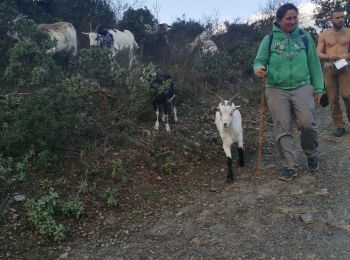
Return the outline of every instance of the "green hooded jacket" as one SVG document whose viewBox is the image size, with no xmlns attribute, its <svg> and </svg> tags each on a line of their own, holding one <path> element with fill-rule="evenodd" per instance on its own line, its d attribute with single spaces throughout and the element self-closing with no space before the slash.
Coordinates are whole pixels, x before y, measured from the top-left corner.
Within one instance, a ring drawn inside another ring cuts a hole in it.
<svg viewBox="0 0 350 260">
<path fill-rule="evenodd" d="M 263 66 L 268 69 L 267 80 L 267 87 L 273 87 L 287 90 L 290 89 L 294 89 L 307 84 L 313 85 L 315 89 L 315 93 L 319 93 L 323 91 L 324 87 L 322 69 L 313 40 L 310 35 L 310 34 L 304 31 L 306 37 L 308 41 L 308 48 L 307 52 L 299 32 L 300 28 L 297 26 L 293 32 L 289 34 L 282 32 L 278 26 L 274 23 L 273 28 L 273 38 L 271 46 L 271 53 L 269 47 L 270 35 L 264 36 L 253 64 L 254 73 L 257 68 Z"/>
</svg>

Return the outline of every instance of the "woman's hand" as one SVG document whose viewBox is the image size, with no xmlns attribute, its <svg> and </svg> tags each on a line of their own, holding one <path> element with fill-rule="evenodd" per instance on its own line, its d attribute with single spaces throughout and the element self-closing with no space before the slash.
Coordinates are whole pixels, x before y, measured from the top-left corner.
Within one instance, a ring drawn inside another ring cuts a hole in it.
<svg viewBox="0 0 350 260">
<path fill-rule="evenodd" d="M 320 100 L 322 95 L 322 93 L 315 93 L 314 96 L 315 103 L 316 101 L 319 105 L 320 104 Z"/>
<path fill-rule="evenodd" d="M 262 67 L 257 68 L 255 72 L 256 75 L 261 78 L 265 77 L 267 73 L 266 68 L 264 66 L 260 66 Z"/>
</svg>

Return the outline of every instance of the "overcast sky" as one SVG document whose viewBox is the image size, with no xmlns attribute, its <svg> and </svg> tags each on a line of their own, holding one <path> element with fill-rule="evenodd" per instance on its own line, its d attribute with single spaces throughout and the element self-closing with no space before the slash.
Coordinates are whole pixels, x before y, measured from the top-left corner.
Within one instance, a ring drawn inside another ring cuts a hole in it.
<svg viewBox="0 0 350 260">
<path fill-rule="evenodd" d="M 213 16 L 217 14 L 221 21 L 227 20 L 232 21 L 236 18 L 246 21 L 248 19 L 259 13 L 260 8 L 265 6 L 265 0 L 144 0 L 145 4 L 148 8 L 158 19 L 160 23 L 166 23 L 170 24 L 183 15 L 183 13 L 188 20 L 190 18 L 197 21 L 202 20 L 204 16 Z M 299 3 L 300 11 L 310 9 L 310 4 L 306 5 L 311 1 L 301 0 Z M 158 18 L 156 15 L 158 12 Z M 154 7 L 158 6 L 158 8 Z"/>
</svg>

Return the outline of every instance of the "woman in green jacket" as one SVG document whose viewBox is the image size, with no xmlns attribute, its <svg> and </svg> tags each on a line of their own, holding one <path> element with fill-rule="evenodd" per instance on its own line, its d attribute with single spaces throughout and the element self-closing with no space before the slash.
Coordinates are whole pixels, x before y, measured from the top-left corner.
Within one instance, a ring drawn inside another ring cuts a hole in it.
<svg viewBox="0 0 350 260">
<path fill-rule="evenodd" d="M 298 10 L 295 5 L 288 3 L 278 9 L 276 15 L 276 21 L 273 25 L 273 32 L 263 38 L 253 65 L 255 73 L 260 78 L 267 77 L 266 100 L 273 119 L 275 134 L 275 138 L 277 149 L 283 161 L 283 169 L 279 177 L 282 180 L 288 181 L 297 175 L 296 166 L 297 168 L 296 151 L 295 142 L 293 138 L 293 120 L 295 120 L 301 133 L 300 136 L 301 146 L 307 157 L 307 169 L 312 172 L 316 172 L 319 168 L 318 154 L 319 136 L 318 125 L 315 116 L 315 101 L 319 103 L 323 88 L 323 77 L 320 63 L 314 43 L 310 35 L 298 27 Z"/>
</svg>

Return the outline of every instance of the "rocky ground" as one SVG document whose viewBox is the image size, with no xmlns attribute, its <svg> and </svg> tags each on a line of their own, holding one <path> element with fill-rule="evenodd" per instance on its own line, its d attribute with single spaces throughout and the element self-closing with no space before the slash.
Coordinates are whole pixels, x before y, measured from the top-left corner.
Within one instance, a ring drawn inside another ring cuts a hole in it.
<svg viewBox="0 0 350 260">
<path fill-rule="evenodd" d="M 244 105 L 240 109 L 244 119 L 243 123 L 246 142 L 246 165 L 242 168 L 235 167 L 234 171 L 237 176 L 235 184 L 225 184 L 226 160 L 213 123 L 213 116 L 216 99 L 203 100 L 200 109 L 187 114 L 183 107 L 179 112 L 180 123 L 176 125 L 171 124 L 173 135 L 179 139 L 170 139 L 167 134 L 163 135 L 161 142 L 180 146 L 182 151 L 180 163 L 175 173 L 164 175 L 151 171 L 148 165 L 140 162 L 139 168 L 144 170 L 137 175 L 131 175 L 132 187 L 122 195 L 127 199 L 116 209 L 112 210 L 94 206 L 101 202 L 90 196 L 85 204 L 86 214 L 79 222 L 75 222 L 68 238 L 59 243 L 43 239 L 26 224 L 25 211 L 19 207 L 16 212 L 21 216 L 7 223 L 3 237 L 2 255 L 7 259 L 206 259 L 350 259 L 350 130 L 347 124 L 347 135 L 338 138 L 331 135 L 332 125 L 328 109 L 318 107 L 317 112 L 321 130 L 320 171 L 316 174 L 309 173 L 306 169 L 306 159 L 299 148 L 299 175 L 291 182 L 280 181 L 277 177 L 281 169 L 273 145 L 272 126 L 268 115 L 265 124 L 262 174 L 258 178 L 255 174 L 258 125 L 256 105 L 241 97 L 237 102 Z M 147 123 L 144 134 L 153 136 L 152 123 Z M 16 236 L 15 229 L 16 225 L 22 231 Z M 12 210 L 14 202 L 10 201 L 8 208 Z M 96 186 L 103 190 L 102 182 Z M 88 187 L 94 187 L 93 180 Z M 173 140 L 179 140 L 177 145 Z M 163 124 L 160 131 L 164 131 Z M 142 154 L 142 148 L 138 153 Z"/>
<path fill-rule="evenodd" d="M 150 217 L 126 230 L 124 235 L 116 238 L 102 238 L 98 241 L 78 240 L 56 253 L 62 258 L 75 259 L 350 259 L 350 152 L 350 128 L 345 136 L 338 138 L 331 135 L 332 125 L 328 110 L 319 107 L 317 112 L 319 117 L 321 132 L 320 171 L 316 174 L 310 174 L 305 168 L 306 160 L 300 151 L 300 159 L 299 176 L 291 182 L 283 182 L 277 179 L 280 170 L 274 150 L 263 151 L 263 171 L 260 177 L 255 177 L 255 158 L 249 158 L 246 167 L 237 170 L 237 182 L 231 185 L 223 182 L 223 178 L 214 178 L 203 184 L 203 189 L 194 191 L 186 196 L 179 196 L 174 204 L 167 207 Z M 223 171 L 215 166 L 212 171 Z M 265 142 L 271 141 L 271 137 L 265 137 Z M 265 135 L 270 135 L 272 131 L 267 131 Z"/>
</svg>

